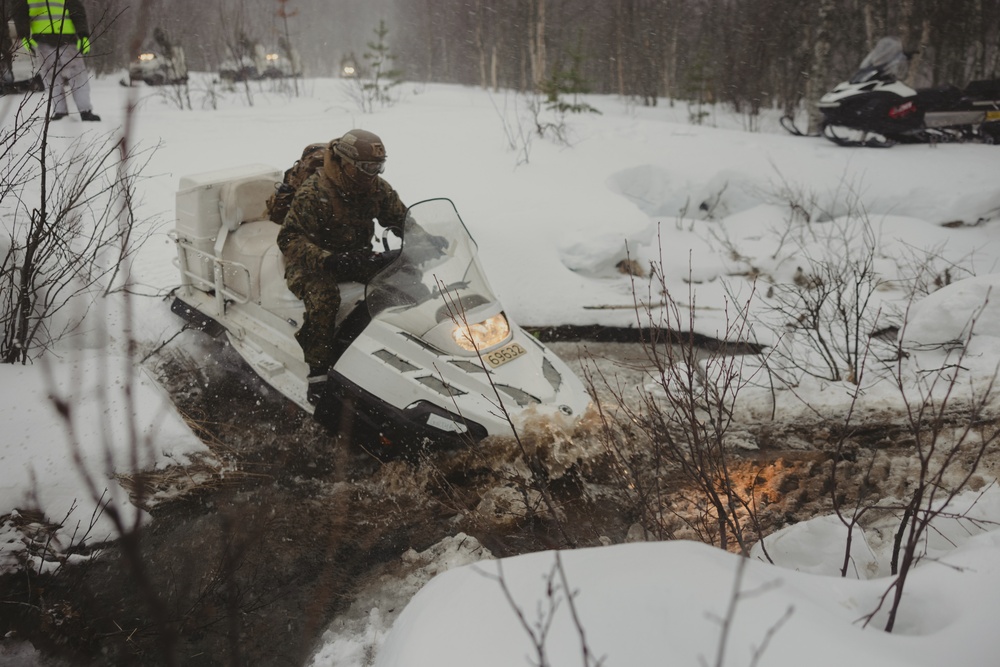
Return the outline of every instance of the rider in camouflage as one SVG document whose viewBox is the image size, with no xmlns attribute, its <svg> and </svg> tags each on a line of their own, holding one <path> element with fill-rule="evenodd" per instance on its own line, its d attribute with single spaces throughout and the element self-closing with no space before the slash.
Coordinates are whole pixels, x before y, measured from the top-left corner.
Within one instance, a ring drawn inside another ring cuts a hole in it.
<svg viewBox="0 0 1000 667">
<path fill-rule="evenodd" d="M 306 311 L 303 325 L 296 335 L 310 369 L 309 384 L 310 400 L 315 401 L 324 388 L 328 372 L 342 349 L 336 341 L 336 322 L 341 300 L 338 282 L 351 280 L 365 282 L 398 255 L 398 251 L 376 254 L 372 249 L 375 219 L 381 226 L 402 229 L 407 209 L 392 187 L 378 175 L 384 171 L 386 152 L 380 137 L 370 132 L 356 129 L 330 142 L 326 150 L 322 169 L 310 177 L 298 188 L 278 237 L 278 244 L 284 256 L 286 266 L 285 277 L 291 291 L 305 303 Z"/>
</svg>

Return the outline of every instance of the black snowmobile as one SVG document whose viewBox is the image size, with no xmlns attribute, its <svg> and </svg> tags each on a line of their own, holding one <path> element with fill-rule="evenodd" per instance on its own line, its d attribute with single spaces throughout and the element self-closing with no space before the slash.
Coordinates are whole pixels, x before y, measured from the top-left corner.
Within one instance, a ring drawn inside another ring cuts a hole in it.
<svg viewBox="0 0 1000 667">
<path fill-rule="evenodd" d="M 1000 79 L 972 81 L 963 90 L 951 85 L 919 90 L 914 90 L 901 81 L 908 69 L 910 53 L 904 52 L 899 38 L 887 37 L 881 39 L 862 62 L 858 71 L 847 81 L 839 84 L 820 99 L 818 106 L 823 116 L 821 134 L 838 145 L 887 147 L 900 143 L 922 143 L 965 141 L 1000 143 Z M 781 125 L 794 134 L 803 135 L 786 116 Z"/>
</svg>

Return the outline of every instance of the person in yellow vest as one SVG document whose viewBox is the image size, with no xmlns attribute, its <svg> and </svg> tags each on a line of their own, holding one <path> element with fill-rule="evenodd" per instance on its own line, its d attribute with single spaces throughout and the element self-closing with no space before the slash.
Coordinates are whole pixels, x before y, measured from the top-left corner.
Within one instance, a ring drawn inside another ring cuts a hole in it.
<svg viewBox="0 0 1000 667">
<path fill-rule="evenodd" d="M 52 111 L 51 120 L 60 120 L 68 115 L 65 86 L 68 86 L 82 121 L 99 121 L 100 117 L 93 112 L 90 96 L 89 77 L 83 58 L 91 49 L 90 35 L 86 13 L 81 0 L 5 0 L 8 4 L 13 2 L 12 12 L 18 37 L 26 49 L 38 55 L 40 62 L 40 74 L 52 97 Z"/>
</svg>

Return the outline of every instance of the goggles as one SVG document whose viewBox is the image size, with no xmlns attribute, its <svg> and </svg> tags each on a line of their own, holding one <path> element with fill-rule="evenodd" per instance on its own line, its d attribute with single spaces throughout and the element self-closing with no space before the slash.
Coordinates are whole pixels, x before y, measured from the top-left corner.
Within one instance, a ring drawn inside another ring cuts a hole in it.
<svg viewBox="0 0 1000 667">
<path fill-rule="evenodd" d="M 375 176 L 384 172 L 385 166 L 385 160 L 377 161 L 357 161 L 341 153 L 341 156 L 348 162 L 355 166 L 357 169 L 370 176 Z"/>
<path fill-rule="evenodd" d="M 353 163 L 359 170 L 368 175 L 373 176 L 383 173 L 385 168 L 385 161 L 358 161 Z"/>
</svg>

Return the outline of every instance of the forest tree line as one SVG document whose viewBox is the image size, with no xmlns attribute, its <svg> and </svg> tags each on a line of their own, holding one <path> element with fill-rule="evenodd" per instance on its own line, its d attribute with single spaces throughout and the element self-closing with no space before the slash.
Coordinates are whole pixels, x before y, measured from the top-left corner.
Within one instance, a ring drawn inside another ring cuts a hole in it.
<svg viewBox="0 0 1000 667">
<path fill-rule="evenodd" d="M 172 41 L 184 49 L 188 67 L 194 71 L 214 72 L 229 55 L 230 49 L 245 40 L 262 44 L 267 49 L 278 48 L 287 31 L 291 44 L 302 56 L 307 76 L 334 76 L 338 71 L 341 58 L 352 53 L 362 53 L 380 19 L 391 13 L 391 0 L 238 0 L 83 0 L 95 37 L 89 63 L 92 69 L 102 74 L 113 74 L 124 69 L 142 50 L 154 47 L 153 32 L 158 28 Z"/>
<path fill-rule="evenodd" d="M 961 86 L 971 80 L 1000 77 L 1000 0 L 661 0 L 396 0 L 395 18 L 408 28 L 396 37 L 399 60 L 411 79 L 454 82 L 496 88 L 530 89 L 555 71 L 577 67 L 593 92 L 635 97 L 650 105 L 662 98 L 727 102 L 739 111 L 767 106 L 791 109 L 814 88 L 813 97 L 854 72 L 862 58 L 882 36 L 900 36 L 906 50 L 919 52 L 913 57 L 909 82 L 923 87 L 950 83 Z"/>
<path fill-rule="evenodd" d="M 752 112 L 762 107 L 794 108 L 804 99 L 814 99 L 837 81 L 848 77 L 879 37 L 897 35 L 914 54 L 908 82 L 923 87 L 1000 77 L 1000 0 L 638 0 L 213 0 L 84 0 L 104 37 L 95 64 L 99 72 L 124 67 L 155 27 L 163 28 L 186 48 L 191 69 L 211 71 L 225 55 L 226 47 L 244 35 L 274 44 L 281 29 L 280 9 L 288 13 L 287 28 L 310 76 L 331 76 L 345 54 L 362 55 L 380 19 L 389 27 L 388 42 L 405 79 L 530 91 L 557 73 L 573 71 L 591 92 L 625 96 L 651 105 L 664 98 L 728 103 L 737 111 Z"/>
</svg>

